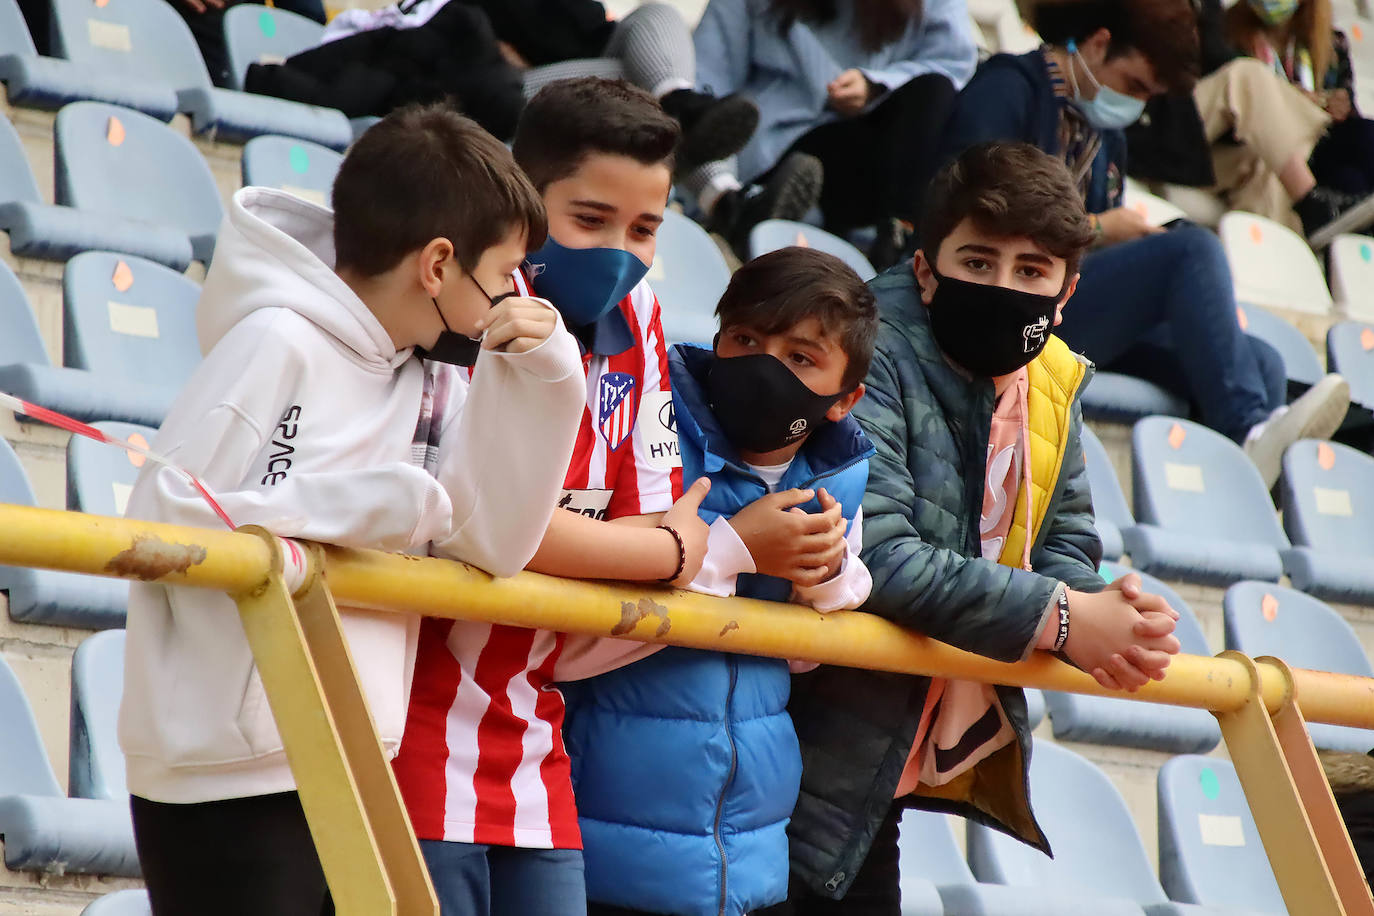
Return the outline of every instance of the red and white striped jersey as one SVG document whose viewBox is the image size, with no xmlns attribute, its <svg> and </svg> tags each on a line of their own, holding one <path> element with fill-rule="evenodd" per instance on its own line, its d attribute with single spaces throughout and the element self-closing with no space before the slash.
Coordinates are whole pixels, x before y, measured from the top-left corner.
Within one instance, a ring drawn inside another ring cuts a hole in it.
<svg viewBox="0 0 1374 916">
<path fill-rule="evenodd" d="M 554 632 L 427 618 L 422 623 L 406 727 L 394 769 L 417 835 L 423 839 L 535 848 L 581 848 L 568 759 L 560 736 L 565 703 L 551 681 L 566 637 Z M 681 469 L 658 303 L 647 282 L 641 282 L 618 306 L 636 336 L 633 346 L 616 355 L 583 354 L 589 396 L 559 506 L 600 519 L 665 512 L 682 490 Z M 529 294 L 524 278 L 516 277 L 520 293 Z"/>
</svg>

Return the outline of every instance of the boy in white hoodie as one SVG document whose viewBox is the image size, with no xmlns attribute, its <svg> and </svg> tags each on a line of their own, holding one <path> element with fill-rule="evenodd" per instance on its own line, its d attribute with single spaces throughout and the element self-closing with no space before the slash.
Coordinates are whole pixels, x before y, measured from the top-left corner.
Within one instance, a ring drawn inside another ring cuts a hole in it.
<svg viewBox="0 0 1374 916">
<path fill-rule="evenodd" d="M 273 190 L 246 187 L 234 196 L 199 305 L 198 324 L 205 357 L 161 427 L 155 446 L 205 482 L 235 524 L 260 523 L 279 535 L 385 550 L 433 551 L 508 577 L 523 567 L 538 548 L 557 499 L 586 396 L 577 344 L 547 302 L 514 296 L 513 272 L 547 232 L 541 199 L 498 141 L 448 108 L 402 109 L 369 130 L 347 154 L 334 185 L 334 212 Z M 155 914 L 317 914 L 333 909 L 269 706 L 231 599 L 210 591 L 137 583 L 130 595 L 124 694 L 119 723 L 140 859 Z M 404 726 L 419 619 L 344 609 L 344 627 L 384 745 L 394 755 Z M 210 507 L 178 475 L 148 466 L 129 501 L 130 517 L 209 527 L 220 525 Z M 472 382 L 454 366 L 477 364 Z"/>
</svg>

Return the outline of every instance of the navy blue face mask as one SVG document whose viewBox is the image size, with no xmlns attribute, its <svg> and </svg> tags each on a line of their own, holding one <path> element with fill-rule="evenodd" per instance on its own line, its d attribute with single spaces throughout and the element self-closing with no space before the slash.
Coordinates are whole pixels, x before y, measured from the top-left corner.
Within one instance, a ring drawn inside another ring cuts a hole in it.
<svg viewBox="0 0 1374 916">
<path fill-rule="evenodd" d="M 647 275 L 648 267 L 636 255 L 622 249 L 600 248 L 573 249 L 561 245 L 550 236 L 542 247 L 528 256 L 527 263 L 535 290 L 540 297 L 547 299 L 558 309 L 569 327 L 578 328 L 590 326 L 610 312 Z"/>
<path fill-rule="evenodd" d="M 481 350 L 481 340 L 457 333 L 450 329 L 442 312 L 437 303 L 437 298 L 431 297 L 444 327 L 432 348 L 416 346 L 412 350 L 420 359 L 446 363 L 462 367 L 473 367 Z M 514 291 L 501 294 L 494 298 L 490 296 L 472 274 L 466 274 L 489 301 L 492 308 L 501 301 L 517 295 Z"/>
</svg>

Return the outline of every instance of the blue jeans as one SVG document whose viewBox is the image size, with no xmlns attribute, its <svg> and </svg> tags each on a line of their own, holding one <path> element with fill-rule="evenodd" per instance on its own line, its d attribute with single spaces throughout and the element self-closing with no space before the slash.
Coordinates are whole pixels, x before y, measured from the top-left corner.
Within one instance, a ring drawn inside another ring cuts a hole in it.
<svg viewBox="0 0 1374 916">
<path fill-rule="evenodd" d="M 426 840 L 420 840 L 420 847 L 438 895 L 442 916 L 586 916 L 586 897 L 582 851 L 572 849 L 533 849 Z"/>
<path fill-rule="evenodd" d="M 1083 261 L 1078 289 L 1064 310 L 1064 323 L 1056 332 L 1072 349 L 1084 353 L 1102 369 L 1143 376 L 1185 397 L 1199 408 L 1202 423 L 1240 442 L 1251 427 L 1266 419 L 1275 406 L 1275 393 L 1282 390 L 1283 370 L 1268 347 L 1260 348 L 1240 330 L 1230 268 L 1217 236 L 1201 227 L 1182 224 L 1173 230 L 1091 252 Z"/>
</svg>

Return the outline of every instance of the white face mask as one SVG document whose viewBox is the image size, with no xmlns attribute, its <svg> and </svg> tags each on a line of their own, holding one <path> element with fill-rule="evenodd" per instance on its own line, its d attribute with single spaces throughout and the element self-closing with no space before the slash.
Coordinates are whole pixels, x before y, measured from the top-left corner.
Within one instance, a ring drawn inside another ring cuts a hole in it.
<svg viewBox="0 0 1374 916">
<path fill-rule="evenodd" d="M 1081 64 L 1085 73 L 1097 89 L 1097 95 L 1091 100 L 1083 99 L 1071 61 L 1068 73 L 1074 89 L 1074 104 L 1092 126 L 1100 130 L 1117 130 L 1126 128 L 1140 119 L 1144 112 L 1145 102 L 1119 92 L 1100 83 L 1078 49 L 1075 41 L 1070 40 L 1066 48 Z"/>
</svg>

